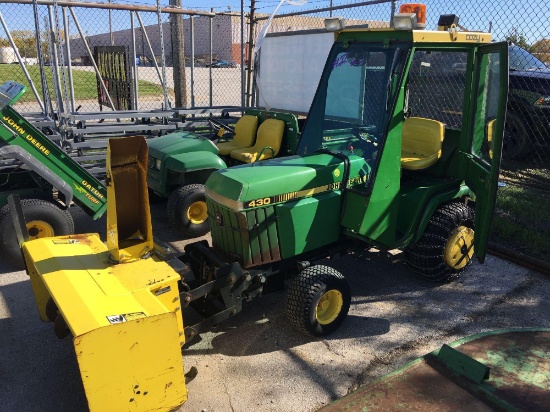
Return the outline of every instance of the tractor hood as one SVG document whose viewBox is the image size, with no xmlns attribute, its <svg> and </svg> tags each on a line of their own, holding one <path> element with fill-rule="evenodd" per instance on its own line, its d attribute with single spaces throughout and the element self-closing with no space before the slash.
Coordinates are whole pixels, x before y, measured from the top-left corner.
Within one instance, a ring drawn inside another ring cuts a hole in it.
<svg viewBox="0 0 550 412">
<path fill-rule="evenodd" d="M 149 156 L 158 159 L 164 160 L 167 156 L 171 156 L 184 153 L 203 151 L 209 152 L 214 154 L 218 154 L 218 149 L 211 141 L 206 138 L 190 132 L 176 132 L 163 136 L 147 140 L 149 151 Z"/>
<path fill-rule="evenodd" d="M 249 164 L 218 171 L 211 175 L 206 184 L 206 195 L 214 201 L 231 208 L 238 210 L 246 209 L 250 207 L 258 206 L 259 199 L 273 203 L 309 196 L 321 192 L 339 189 L 345 173 L 344 161 L 334 155 L 323 153 L 305 157 L 295 156 Z M 368 181 L 370 168 L 363 158 L 347 152 L 350 171 L 348 185 L 356 185 Z"/>
</svg>

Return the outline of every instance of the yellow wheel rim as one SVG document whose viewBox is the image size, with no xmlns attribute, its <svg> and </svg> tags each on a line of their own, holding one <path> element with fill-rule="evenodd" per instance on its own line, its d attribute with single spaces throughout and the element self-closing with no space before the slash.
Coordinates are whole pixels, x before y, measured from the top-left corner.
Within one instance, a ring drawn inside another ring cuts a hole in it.
<svg viewBox="0 0 550 412">
<path fill-rule="evenodd" d="M 47 237 L 52 237 L 55 235 L 53 227 L 49 223 L 39 220 L 29 222 L 26 224 L 29 235 L 30 240 L 35 239 Z"/>
<path fill-rule="evenodd" d="M 343 297 L 341 292 L 337 290 L 328 290 L 322 297 L 317 305 L 315 314 L 317 322 L 322 325 L 327 325 L 334 321 L 338 316 L 341 311 L 343 304 Z"/>
<path fill-rule="evenodd" d="M 200 224 L 206 221 L 207 217 L 207 210 L 205 201 L 197 201 L 190 205 L 187 211 L 187 216 L 189 220 L 192 224 Z"/>
<path fill-rule="evenodd" d="M 445 247 L 444 258 L 446 264 L 454 269 L 461 269 L 466 266 L 473 256 L 474 250 L 474 230 L 464 226 L 460 226 L 453 231 Z"/>
</svg>

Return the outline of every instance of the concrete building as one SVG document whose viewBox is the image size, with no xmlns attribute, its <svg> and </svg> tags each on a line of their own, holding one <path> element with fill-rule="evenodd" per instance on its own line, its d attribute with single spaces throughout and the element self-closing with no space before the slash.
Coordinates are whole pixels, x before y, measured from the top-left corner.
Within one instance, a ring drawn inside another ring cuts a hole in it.
<svg viewBox="0 0 550 412">
<path fill-rule="evenodd" d="M 193 44 L 196 64 L 208 64 L 210 57 L 210 43 L 212 43 L 212 59 L 232 61 L 239 64 L 241 60 L 241 29 L 240 15 L 216 15 L 215 17 L 197 16 L 192 19 L 186 16 L 184 20 L 184 47 L 186 59 L 191 57 L 191 36 L 192 30 L 194 39 Z M 159 25 L 149 25 L 143 30 L 136 19 L 135 37 L 136 41 L 136 55 L 140 57 L 141 64 L 149 65 L 153 58 L 160 62 L 161 54 Z M 281 32 L 324 28 L 324 17 L 293 16 L 273 19 L 269 32 Z M 87 41 L 92 51 L 95 46 L 125 46 L 131 54 L 132 36 L 131 29 L 112 32 L 113 44 L 109 32 L 94 35 L 86 36 Z M 71 53 L 74 61 L 86 65 L 90 65 L 83 39 L 77 38 L 70 41 Z M 163 23 L 162 27 L 164 42 L 166 65 L 172 66 L 172 45 L 169 23 Z M 388 22 L 361 20 L 352 20 L 349 24 L 367 24 L 371 27 L 381 27 L 388 26 Z M 244 42 L 247 42 L 250 28 L 246 21 L 244 33 Z M 256 28 L 257 34 L 266 20 L 260 20 Z M 145 32 L 153 48 L 153 54 L 147 43 Z M 210 24 L 212 28 L 212 41 L 210 41 Z M 264 15 L 257 15 L 258 18 L 268 17 Z M 191 26 L 193 20 L 193 31 Z"/>
</svg>

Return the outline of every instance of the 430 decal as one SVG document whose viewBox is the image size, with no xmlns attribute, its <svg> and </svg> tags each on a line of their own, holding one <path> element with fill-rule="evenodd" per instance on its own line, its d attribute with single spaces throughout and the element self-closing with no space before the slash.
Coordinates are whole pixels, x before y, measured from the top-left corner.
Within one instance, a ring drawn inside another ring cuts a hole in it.
<svg viewBox="0 0 550 412">
<path fill-rule="evenodd" d="M 264 198 L 262 198 L 256 199 L 251 201 L 246 204 L 246 207 L 258 207 L 267 205 L 271 204 L 272 200 L 272 198 L 268 197 Z"/>
<path fill-rule="evenodd" d="M 335 182 L 329 184 L 309 189 L 305 189 L 300 191 L 292 192 L 287 193 L 270 197 L 260 198 L 244 202 L 244 208 L 251 208 L 265 206 L 275 203 L 284 202 L 306 197 L 325 192 L 340 190 L 342 186 L 342 182 Z M 369 178 L 365 175 L 363 176 L 357 176 L 348 180 L 348 186 L 351 186 L 366 182 Z"/>
</svg>

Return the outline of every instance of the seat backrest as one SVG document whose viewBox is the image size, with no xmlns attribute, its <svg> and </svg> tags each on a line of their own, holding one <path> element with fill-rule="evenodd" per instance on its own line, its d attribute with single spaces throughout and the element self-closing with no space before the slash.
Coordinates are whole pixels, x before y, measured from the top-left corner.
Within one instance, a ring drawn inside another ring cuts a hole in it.
<svg viewBox="0 0 550 412">
<path fill-rule="evenodd" d="M 251 147 L 254 143 L 258 127 L 258 117 L 251 115 L 243 115 L 237 122 L 235 126 L 235 135 L 232 141 L 234 147 Z"/>
<path fill-rule="evenodd" d="M 284 121 L 276 119 L 265 119 L 258 129 L 256 142 L 254 148 L 257 152 L 268 146 L 272 147 L 274 152 L 273 156 L 277 155 L 281 146 L 285 125 Z M 272 152 L 268 150 L 264 152 L 264 156 L 270 157 Z"/>
<path fill-rule="evenodd" d="M 426 168 L 436 162 L 441 156 L 441 152 L 444 135 L 444 124 L 435 120 L 416 117 L 412 117 L 407 119 L 403 122 L 402 131 L 402 158 L 407 158 L 408 167 L 403 163 L 403 167 L 414 169 Z"/>
</svg>

